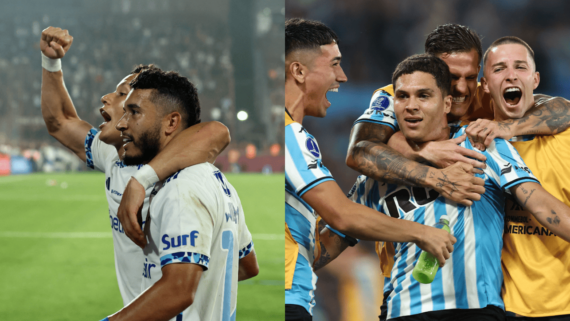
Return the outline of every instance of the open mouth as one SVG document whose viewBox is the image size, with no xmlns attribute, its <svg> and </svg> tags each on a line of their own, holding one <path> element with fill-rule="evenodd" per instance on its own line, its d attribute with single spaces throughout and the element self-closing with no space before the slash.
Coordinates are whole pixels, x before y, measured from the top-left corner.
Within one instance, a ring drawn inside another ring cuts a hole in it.
<svg viewBox="0 0 570 321">
<path fill-rule="evenodd" d="M 465 102 L 467 96 L 464 96 L 460 97 L 453 97 L 452 100 L 453 103 L 457 103 L 457 104 Z"/>
<path fill-rule="evenodd" d="M 127 144 L 131 142 L 133 142 L 133 138 L 129 135 L 122 133 L 122 136 L 121 134 L 123 141 L 123 147 L 126 147 Z"/>
<path fill-rule="evenodd" d="M 516 87 L 510 87 L 505 90 L 503 94 L 504 99 L 506 103 L 512 106 L 514 106 L 518 104 L 522 96 L 522 92 L 520 88 Z"/>
<path fill-rule="evenodd" d="M 111 116 L 102 108 L 100 108 L 100 112 L 103 118 L 104 118 L 104 122 L 99 126 L 100 128 L 107 124 L 107 123 L 111 121 Z"/>
<path fill-rule="evenodd" d="M 331 104 L 329 100 L 328 99 L 327 95 L 326 95 L 327 94 L 330 92 L 336 92 L 334 93 L 338 92 L 338 87 L 334 88 L 331 88 L 326 91 L 328 92 L 325 95 L 325 97 L 329 105 Z"/>
<path fill-rule="evenodd" d="M 413 118 L 405 118 L 404 121 L 410 124 L 419 124 L 422 120 L 423 122 L 423 118 L 419 118 L 415 117 Z"/>
</svg>

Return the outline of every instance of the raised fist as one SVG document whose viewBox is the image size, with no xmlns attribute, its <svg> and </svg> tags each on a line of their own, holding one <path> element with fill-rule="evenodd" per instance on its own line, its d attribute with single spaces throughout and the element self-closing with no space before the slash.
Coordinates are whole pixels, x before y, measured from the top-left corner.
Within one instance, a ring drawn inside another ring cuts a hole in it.
<svg viewBox="0 0 570 321">
<path fill-rule="evenodd" d="M 73 37 L 69 35 L 68 31 L 60 28 L 52 27 L 50 26 L 42 31 L 40 43 L 40 48 L 43 54 L 49 58 L 56 59 L 64 57 L 66 53 L 70 47 L 73 41 Z"/>
</svg>

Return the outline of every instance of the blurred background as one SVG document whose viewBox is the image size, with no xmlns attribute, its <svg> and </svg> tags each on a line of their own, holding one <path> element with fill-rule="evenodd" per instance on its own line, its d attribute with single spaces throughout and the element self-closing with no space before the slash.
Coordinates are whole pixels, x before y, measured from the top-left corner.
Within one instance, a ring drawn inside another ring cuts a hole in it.
<svg viewBox="0 0 570 321">
<path fill-rule="evenodd" d="M 423 53 L 425 37 L 441 23 L 457 23 L 469 26 L 481 36 L 484 51 L 497 38 L 510 35 L 520 37 L 534 49 L 537 68 L 541 75 L 540 85 L 535 92 L 570 98 L 570 22 L 565 15 L 570 9 L 570 2 L 561 0 L 540 1 L 522 0 L 398 0 L 286 0 L 286 18 L 300 17 L 322 21 L 336 32 L 340 39 L 340 48 L 342 55 L 342 66 L 349 80 L 341 86 L 338 93 L 327 93 L 332 104 L 325 119 L 305 118 L 303 125 L 316 137 L 323 152 L 323 161 L 343 190 L 348 193 L 358 174 L 346 166 L 345 160 L 352 124 L 368 107 L 372 93 L 376 89 L 391 83 L 391 76 L 397 64 L 405 58 L 413 54 Z M 345 253 L 328 267 L 318 273 L 317 306 L 314 320 L 372 320 L 378 317 L 382 296 L 383 280 L 380 276 L 378 262 L 373 244 L 362 243 Z"/>
<path fill-rule="evenodd" d="M 67 29 L 74 38 L 74 43 L 62 61 L 66 84 L 80 117 L 97 127 L 103 120 L 97 108 L 102 106 L 100 99 L 104 94 L 114 91 L 117 84 L 137 64 L 155 64 L 166 70 L 176 70 L 196 84 L 203 109 L 203 121 L 218 120 L 230 128 L 232 143 L 218 160 L 218 165 L 224 171 L 241 172 L 283 172 L 282 144 L 283 140 L 283 45 L 284 3 L 278 0 L 247 0 L 243 1 L 213 0 L 205 4 L 200 1 L 121 0 L 81 1 L 57 0 L 48 2 L 33 0 L 10 3 L 10 7 L 4 6 L 0 13 L 0 154 L 0 173 L 9 172 L 82 170 L 86 167 L 48 135 L 40 110 L 41 69 L 39 43 L 41 31 L 50 25 Z M 12 161 L 8 169 L 8 156 Z"/>
<path fill-rule="evenodd" d="M 238 320 L 283 320 L 284 285 L 283 190 L 284 33 L 285 5 L 283 0 L 190 0 L 27 0 L 1 2 L 0 19 L 0 216 L 0 240 L 4 243 L 0 255 L 9 259 L 0 261 L 0 320 L 99 320 L 123 307 L 115 275 L 109 215 L 104 190 L 104 175 L 91 171 L 74 155 L 48 134 L 41 113 L 41 65 L 39 44 L 41 31 L 50 25 L 67 29 L 74 38 L 73 46 L 62 60 L 65 83 L 80 117 L 96 127 L 104 121 L 98 110 L 103 95 L 114 91 L 117 84 L 138 64 L 155 64 L 165 70 L 174 70 L 189 78 L 197 87 L 202 108 L 202 121 L 218 120 L 230 129 L 232 141 L 216 162 L 239 193 L 249 228 L 252 232 L 260 268 L 259 277 L 239 283 Z"/>
</svg>

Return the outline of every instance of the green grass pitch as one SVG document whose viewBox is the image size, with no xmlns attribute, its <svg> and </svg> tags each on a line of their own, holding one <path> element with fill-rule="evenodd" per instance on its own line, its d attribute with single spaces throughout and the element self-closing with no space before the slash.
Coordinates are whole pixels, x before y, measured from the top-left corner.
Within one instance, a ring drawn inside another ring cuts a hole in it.
<svg viewBox="0 0 570 321">
<path fill-rule="evenodd" d="M 0 241 L 4 244 L 0 248 L 0 256 L 4 257 L 0 262 L 0 320 L 99 320 L 123 307 L 115 275 L 113 249 L 107 203 L 104 190 L 104 174 L 90 173 L 40 174 L 0 177 Z M 238 294 L 237 320 L 284 320 L 284 240 L 283 233 L 284 211 L 284 175 L 241 174 L 237 175 L 227 174 L 227 178 L 239 193 L 248 226 L 253 235 L 260 271 L 257 277 L 239 283 Z"/>
</svg>

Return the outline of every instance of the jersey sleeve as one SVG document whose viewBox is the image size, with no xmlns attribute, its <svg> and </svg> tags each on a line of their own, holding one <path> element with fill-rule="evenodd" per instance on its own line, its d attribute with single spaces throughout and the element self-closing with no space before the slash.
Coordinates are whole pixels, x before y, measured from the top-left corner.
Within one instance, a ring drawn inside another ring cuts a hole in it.
<svg viewBox="0 0 570 321">
<path fill-rule="evenodd" d="M 504 191 L 510 194 L 509 189 L 524 182 L 539 182 L 526 165 L 514 147 L 507 141 L 501 138 L 496 138 L 492 144 L 487 149 L 488 154 L 491 156 L 492 161 L 487 160 L 487 164 L 496 180 Z"/>
<path fill-rule="evenodd" d="M 160 228 L 160 237 L 158 250 L 161 264 L 161 268 L 172 263 L 191 263 L 200 265 L 207 271 L 210 257 L 215 218 L 213 214 L 217 203 L 212 196 L 205 192 L 201 192 L 199 187 L 188 189 L 188 185 L 197 185 L 186 181 L 170 182 L 180 185 L 175 190 L 185 192 L 171 193 L 166 197 L 161 209 L 162 213 L 159 224 Z M 185 184 L 183 188 L 180 184 Z"/>
<path fill-rule="evenodd" d="M 356 120 L 354 124 L 365 122 L 375 123 L 387 126 L 391 128 L 395 131 L 399 130 L 394 109 L 394 105 L 393 96 L 386 91 L 382 90 L 377 90 L 373 95 L 370 102 L 368 109 Z"/>
<path fill-rule="evenodd" d="M 101 172 L 105 172 L 105 161 L 108 157 L 113 156 L 117 154 L 116 148 L 101 141 L 99 138 L 100 133 L 96 129 L 92 128 L 87 134 L 85 141 L 86 163 L 89 168 L 97 170 Z"/>
<path fill-rule="evenodd" d="M 238 241 L 239 251 L 239 259 L 241 259 L 248 255 L 252 251 L 254 247 L 252 236 L 246 224 L 245 220 L 245 216 L 246 215 L 242 214 L 239 223 L 239 237 Z M 241 213 L 244 213 L 242 208 Z M 240 206 L 241 209 L 241 203 Z"/>
<path fill-rule="evenodd" d="M 294 123 L 285 127 L 285 131 L 286 155 L 285 154 L 286 189 L 297 194 L 300 198 L 305 193 L 314 187 L 326 181 L 334 180 L 329 170 L 323 165 L 320 151 L 316 139 L 311 135 L 298 123 Z"/>
</svg>

